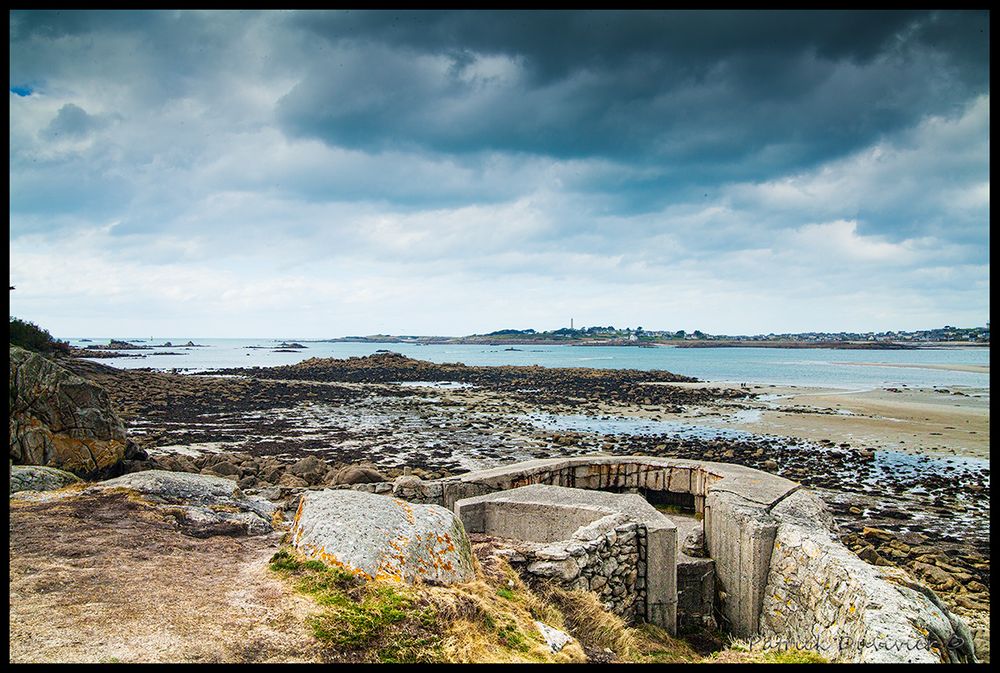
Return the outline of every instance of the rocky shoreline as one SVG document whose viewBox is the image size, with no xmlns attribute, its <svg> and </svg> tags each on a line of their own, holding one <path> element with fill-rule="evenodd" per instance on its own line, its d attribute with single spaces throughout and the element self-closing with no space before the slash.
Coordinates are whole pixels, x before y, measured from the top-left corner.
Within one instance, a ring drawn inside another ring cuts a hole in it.
<svg viewBox="0 0 1000 673">
<path fill-rule="evenodd" d="M 814 442 L 701 428 L 699 432 L 657 432 L 660 419 L 690 416 L 692 422 L 707 410 L 735 412 L 752 402 L 757 393 L 742 389 L 693 384 L 692 379 L 663 372 L 515 367 L 469 367 L 459 364 L 432 364 L 384 352 L 373 356 L 344 359 L 313 359 L 285 367 L 219 370 L 205 375 L 183 375 L 144 370 L 119 370 L 84 360 L 67 360 L 65 366 L 105 387 L 126 424 L 130 437 L 148 452 L 148 460 L 134 462 L 128 469 L 164 469 L 218 475 L 236 481 L 243 490 L 292 503 L 303 489 L 337 485 L 345 468 L 361 465 L 389 480 L 405 473 L 430 479 L 527 459 L 597 452 L 619 455 L 640 454 L 738 463 L 778 474 L 813 488 L 834 512 L 845 542 L 870 564 L 902 566 L 936 590 L 948 603 L 974 623 L 989 615 L 989 464 L 942 471 L 937 464 L 886 465 L 884 452 L 832 440 Z"/>
</svg>

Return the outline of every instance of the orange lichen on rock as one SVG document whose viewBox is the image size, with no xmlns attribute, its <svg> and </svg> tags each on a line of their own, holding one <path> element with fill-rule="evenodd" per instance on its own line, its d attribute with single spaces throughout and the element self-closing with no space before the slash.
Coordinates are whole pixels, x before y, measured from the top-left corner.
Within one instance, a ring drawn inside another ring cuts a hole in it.
<svg viewBox="0 0 1000 673">
<path fill-rule="evenodd" d="M 393 498 L 393 501 L 397 503 L 403 510 L 405 514 L 408 521 L 411 525 L 415 523 L 415 519 L 412 507 L 409 503 L 403 500 L 397 498 Z"/>
<path fill-rule="evenodd" d="M 373 579 L 373 575 L 370 574 L 361 569 L 353 567 L 351 564 L 344 562 L 334 555 L 327 552 L 323 549 L 309 544 L 304 544 L 299 547 L 300 553 L 309 558 L 321 561 L 325 564 L 353 574 L 361 576 L 367 579 Z"/>
</svg>

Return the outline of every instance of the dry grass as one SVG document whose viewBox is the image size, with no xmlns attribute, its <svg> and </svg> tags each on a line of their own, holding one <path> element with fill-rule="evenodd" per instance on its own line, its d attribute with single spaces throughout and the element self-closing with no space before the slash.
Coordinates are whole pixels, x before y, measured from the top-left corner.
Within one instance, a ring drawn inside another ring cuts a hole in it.
<svg viewBox="0 0 1000 673">
<path fill-rule="evenodd" d="M 477 562 L 477 580 L 457 586 L 428 588 L 428 597 L 435 606 L 445 627 L 442 645 L 443 661 L 460 663 L 514 663 L 521 662 L 560 663 L 585 662 L 587 658 L 579 644 L 573 641 L 557 653 L 552 653 L 533 622 L 538 620 L 558 629 L 567 630 L 563 614 L 536 595 L 504 561 L 493 558 L 487 568 Z"/>
<path fill-rule="evenodd" d="M 632 663 L 674 663 L 699 661 L 700 657 L 688 644 L 672 636 L 664 630 L 651 624 L 644 624 L 634 627 L 628 626 L 622 618 L 606 611 L 594 593 L 577 590 L 570 591 L 550 585 L 540 588 L 540 593 L 565 616 L 568 631 L 580 640 L 588 650 L 605 653 L 609 650 L 618 661 Z"/>
<path fill-rule="evenodd" d="M 478 578 L 472 582 L 446 587 L 404 584 L 385 581 L 363 581 L 354 576 L 316 561 L 305 561 L 286 549 L 275 555 L 270 566 L 294 584 L 296 590 L 313 598 L 324 610 L 310 621 L 314 636 L 326 645 L 326 658 L 330 661 L 396 663 L 536 663 L 585 662 L 587 658 L 577 642 L 570 643 L 559 652 L 552 653 L 533 622 L 537 619 L 557 628 L 564 627 L 561 615 L 536 597 L 509 567 L 499 568 L 500 575 L 492 574 L 489 582 L 481 566 L 477 567 Z"/>
<path fill-rule="evenodd" d="M 326 645 L 325 660 L 332 662 L 469 663 L 704 663 L 811 663 L 825 661 L 815 653 L 798 651 L 755 652 L 738 642 L 705 658 L 687 643 L 650 624 L 629 626 L 622 618 L 605 610 L 595 593 L 565 589 L 553 584 L 527 585 L 504 559 L 489 552 L 488 545 L 474 545 L 475 581 L 448 586 L 412 585 L 383 581 L 366 581 L 315 560 L 307 561 L 285 548 L 273 557 L 270 567 L 292 583 L 296 590 L 311 597 L 324 611 L 310 620 L 314 636 Z M 536 619 L 575 637 L 560 652 L 552 652 L 535 625 Z"/>
</svg>

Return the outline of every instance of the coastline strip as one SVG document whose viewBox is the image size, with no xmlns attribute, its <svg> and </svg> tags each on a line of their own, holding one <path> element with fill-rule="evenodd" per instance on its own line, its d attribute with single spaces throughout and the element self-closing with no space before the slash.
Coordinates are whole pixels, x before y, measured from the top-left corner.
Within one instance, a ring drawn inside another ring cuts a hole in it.
<svg viewBox="0 0 1000 673">
<path fill-rule="evenodd" d="M 960 364 L 931 364 L 897 363 L 857 362 L 838 362 L 834 364 L 858 366 L 887 367 L 929 369 L 965 372 L 990 374 L 990 369 L 989 365 Z"/>
</svg>

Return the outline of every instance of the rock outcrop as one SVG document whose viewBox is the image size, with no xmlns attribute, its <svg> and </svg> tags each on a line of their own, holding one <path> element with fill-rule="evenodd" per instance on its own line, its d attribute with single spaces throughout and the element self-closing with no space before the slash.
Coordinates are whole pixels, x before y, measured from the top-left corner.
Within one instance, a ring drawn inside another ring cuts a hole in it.
<svg viewBox="0 0 1000 673">
<path fill-rule="evenodd" d="M 470 544 L 462 523 L 452 512 L 440 506 L 411 504 L 397 498 L 348 490 L 325 490 L 306 493 L 302 497 L 293 523 L 292 538 L 294 546 L 306 556 L 369 578 L 447 584 L 471 580 L 474 576 Z"/>
<path fill-rule="evenodd" d="M 832 515 L 814 494 L 799 490 L 781 501 L 772 510 L 779 523 L 775 539 L 760 620 L 760 638 L 763 643 L 793 643 L 817 651 L 835 662 L 872 663 L 973 663 L 977 662 L 972 634 L 962 619 L 951 612 L 931 590 L 915 582 L 899 569 L 868 564 L 849 551 L 834 535 Z"/>
<path fill-rule="evenodd" d="M 122 461 L 126 453 L 127 443 L 124 425 L 111 406 L 106 391 L 92 382 L 75 375 L 43 356 L 15 346 L 10 346 L 9 423 L 10 457 L 16 464 L 39 465 L 58 468 L 85 477 L 93 476 L 111 468 Z"/>
<path fill-rule="evenodd" d="M 207 537 L 213 535 L 253 535 L 264 534 L 273 530 L 272 517 L 276 509 L 274 505 L 262 498 L 246 496 L 232 480 L 217 476 L 152 470 L 133 473 L 98 483 L 88 488 L 87 491 L 106 489 L 125 489 L 139 493 L 147 501 L 164 507 L 174 516 L 183 532 L 194 537 Z"/>
<path fill-rule="evenodd" d="M 362 466 L 349 466 L 340 470 L 337 474 L 335 480 L 335 484 L 352 484 L 375 483 L 386 481 L 385 477 L 375 469 Z"/>
<path fill-rule="evenodd" d="M 30 465 L 12 465 L 10 469 L 10 494 L 25 491 L 45 491 L 58 489 L 71 484 L 82 482 L 76 475 L 59 469 L 42 466 Z"/>
</svg>

